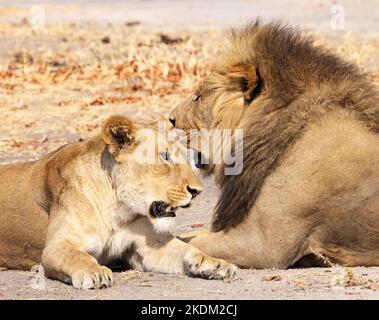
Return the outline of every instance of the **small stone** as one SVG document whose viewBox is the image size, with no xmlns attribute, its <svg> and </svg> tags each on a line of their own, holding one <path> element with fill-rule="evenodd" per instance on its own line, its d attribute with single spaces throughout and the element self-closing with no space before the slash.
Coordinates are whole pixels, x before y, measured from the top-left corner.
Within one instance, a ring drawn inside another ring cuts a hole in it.
<svg viewBox="0 0 379 320">
<path fill-rule="evenodd" d="M 281 281 L 282 279 L 283 278 L 279 275 L 268 275 L 266 276 L 262 276 L 261 281 Z"/>
<path fill-rule="evenodd" d="M 108 36 L 106 36 L 102 38 L 101 41 L 101 42 L 105 44 L 109 44 L 111 41 L 110 37 Z"/>
</svg>

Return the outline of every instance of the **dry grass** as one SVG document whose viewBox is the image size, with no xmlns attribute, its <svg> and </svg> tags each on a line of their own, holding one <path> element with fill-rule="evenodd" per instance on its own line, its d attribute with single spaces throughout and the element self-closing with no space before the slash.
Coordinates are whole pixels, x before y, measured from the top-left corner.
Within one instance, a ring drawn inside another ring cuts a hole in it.
<svg viewBox="0 0 379 320">
<path fill-rule="evenodd" d="M 28 21 L 25 20 L 18 24 L 4 23 L 0 25 L 0 110 L 2 117 L 2 124 L 0 128 L 0 163 L 36 158 L 45 153 L 69 141 L 74 141 L 96 133 L 101 122 L 108 114 L 123 113 L 134 117 L 153 118 L 162 117 L 188 93 L 196 82 L 210 70 L 210 64 L 222 46 L 224 36 L 220 31 L 198 33 L 189 31 L 166 35 L 146 31 L 143 27 L 135 24 L 111 26 L 102 26 L 94 24 L 63 24 L 46 27 L 37 33 L 30 27 Z M 364 70 L 369 72 L 374 81 L 379 82 L 378 61 L 378 52 L 379 42 L 350 35 L 337 39 L 330 39 L 327 35 L 315 34 L 318 43 L 325 44 L 346 58 L 359 64 Z"/>
<path fill-rule="evenodd" d="M 206 39 L 217 39 L 221 34 L 212 33 L 205 35 L 184 32 L 166 37 L 159 34 L 143 32 L 139 26 L 104 27 L 88 24 L 79 26 L 72 24 L 47 27 L 36 35 L 27 23 L 16 25 L 0 25 L 1 42 L 0 71 L 0 110 L 3 117 L 3 123 L 0 129 L 0 163 L 26 158 L 33 158 L 64 143 L 85 137 L 97 129 L 101 121 L 106 115 L 114 113 L 125 113 L 135 117 L 156 118 L 168 112 L 191 89 L 192 85 L 208 71 L 210 59 L 218 49 L 213 41 L 205 42 Z"/>
</svg>

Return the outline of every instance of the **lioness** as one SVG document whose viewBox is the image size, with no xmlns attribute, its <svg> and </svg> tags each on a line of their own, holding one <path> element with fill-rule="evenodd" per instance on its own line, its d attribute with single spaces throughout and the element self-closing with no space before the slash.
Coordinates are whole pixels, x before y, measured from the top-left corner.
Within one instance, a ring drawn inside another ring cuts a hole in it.
<svg viewBox="0 0 379 320">
<path fill-rule="evenodd" d="M 209 165 L 208 172 L 215 173 L 222 192 L 214 215 L 212 230 L 193 239 L 191 243 L 211 255 L 225 259 L 242 267 L 269 268 L 286 268 L 313 256 L 321 256 L 329 263 L 337 263 L 352 266 L 363 265 L 368 266 L 379 265 L 379 96 L 377 90 L 356 66 L 313 44 L 312 40 L 302 36 L 295 30 L 277 23 L 265 24 L 256 22 L 240 30 L 232 30 L 229 45 L 209 75 L 200 82 L 192 95 L 171 112 L 170 120 L 175 127 L 185 129 L 242 129 L 244 133 L 243 144 L 243 170 L 240 175 L 224 175 L 225 165 Z"/>
<path fill-rule="evenodd" d="M 202 185 L 179 152 L 173 152 L 173 144 L 165 141 L 160 134 L 152 146 L 156 162 L 142 164 L 135 155 L 152 145 L 146 134 L 142 134 L 139 126 L 124 116 L 112 116 L 103 123 L 101 135 L 83 142 L 66 145 L 37 161 L 0 166 L 0 265 L 13 269 L 28 269 L 42 260 L 46 275 L 53 278 L 72 283 L 74 287 L 83 289 L 109 287 L 112 283 L 112 272 L 106 265 L 116 258 L 123 259 L 137 270 L 170 273 L 184 273 L 191 276 L 218 279 L 232 276 L 235 271 L 235 266 L 207 255 L 170 235 L 176 208 L 188 206 L 196 195 L 202 191 Z M 166 151 L 158 154 L 160 143 Z"/>
</svg>

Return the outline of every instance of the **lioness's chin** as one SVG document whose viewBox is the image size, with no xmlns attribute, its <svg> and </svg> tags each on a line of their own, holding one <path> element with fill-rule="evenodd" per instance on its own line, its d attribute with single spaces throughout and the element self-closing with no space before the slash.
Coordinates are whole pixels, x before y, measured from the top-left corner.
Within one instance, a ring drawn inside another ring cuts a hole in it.
<svg viewBox="0 0 379 320">
<path fill-rule="evenodd" d="M 151 220 L 155 231 L 160 234 L 170 234 L 175 230 L 176 226 L 176 222 L 174 217 L 164 217 L 160 218 L 156 218 Z"/>
</svg>

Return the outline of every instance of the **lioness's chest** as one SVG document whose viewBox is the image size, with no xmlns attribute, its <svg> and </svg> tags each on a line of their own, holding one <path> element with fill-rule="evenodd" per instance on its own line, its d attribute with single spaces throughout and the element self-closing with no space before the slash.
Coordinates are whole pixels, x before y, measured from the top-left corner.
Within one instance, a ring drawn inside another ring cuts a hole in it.
<svg viewBox="0 0 379 320">
<path fill-rule="evenodd" d="M 104 265 L 111 260 L 121 257 L 125 252 L 127 250 L 131 247 L 132 243 L 132 237 L 129 230 L 123 230 L 119 231 L 113 232 L 106 237 L 102 238 L 99 236 L 90 236 L 86 238 L 84 246 L 85 246 L 87 252 L 97 259 L 100 263 L 100 260 Z"/>
</svg>

